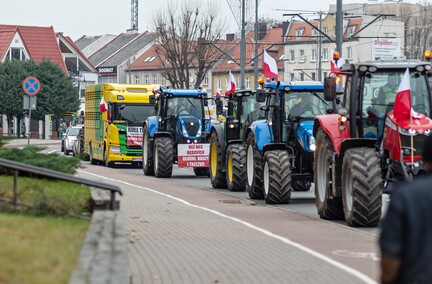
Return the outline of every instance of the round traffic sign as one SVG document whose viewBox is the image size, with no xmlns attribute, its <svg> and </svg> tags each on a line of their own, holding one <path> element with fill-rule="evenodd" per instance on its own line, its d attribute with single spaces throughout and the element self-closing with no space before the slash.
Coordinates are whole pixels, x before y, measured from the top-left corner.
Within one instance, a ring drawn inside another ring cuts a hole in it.
<svg viewBox="0 0 432 284">
<path fill-rule="evenodd" d="M 40 90 L 41 86 L 40 82 L 36 77 L 32 76 L 28 76 L 28 77 L 24 79 L 22 86 L 23 89 L 26 94 L 30 96 L 34 96 L 38 94 Z"/>
</svg>

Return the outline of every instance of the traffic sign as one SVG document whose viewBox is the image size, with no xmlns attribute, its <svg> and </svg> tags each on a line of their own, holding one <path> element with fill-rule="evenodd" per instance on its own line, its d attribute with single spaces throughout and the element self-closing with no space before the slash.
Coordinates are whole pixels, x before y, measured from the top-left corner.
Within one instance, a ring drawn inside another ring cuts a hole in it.
<svg viewBox="0 0 432 284">
<path fill-rule="evenodd" d="M 40 90 L 41 86 L 40 82 L 36 77 L 32 76 L 28 76 L 28 77 L 24 79 L 22 86 L 23 89 L 25 93 L 29 96 L 34 96 L 38 94 Z"/>
</svg>

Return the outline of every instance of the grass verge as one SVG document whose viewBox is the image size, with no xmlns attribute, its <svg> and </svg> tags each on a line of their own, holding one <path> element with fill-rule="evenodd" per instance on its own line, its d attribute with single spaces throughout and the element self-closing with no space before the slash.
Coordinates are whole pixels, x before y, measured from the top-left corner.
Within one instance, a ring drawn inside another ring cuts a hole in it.
<svg viewBox="0 0 432 284">
<path fill-rule="evenodd" d="M 68 283 L 71 275 L 76 267 L 84 239 L 90 223 L 89 212 L 90 188 L 73 183 L 55 180 L 24 177 L 18 177 L 18 188 L 19 212 L 10 214 L 10 204 L 4 202 L 5 199 L 11 199 L 13 190 L 13 176 L 0 176 L 0 197 L 4 201 L 0 203 L 0 284 L 29 283 L 39 284 L 62 283 Z"/>
<path fill-rule="evenodd" d="M 4 284 L 15 283 L 51 284 L 68 283 L 69 279 L 77 264 L 79 255 L 90 220 L 67 217 L 38 216 L 24 215 L 0 212 L 0 262 L 0 283 Z"/>
</svg>

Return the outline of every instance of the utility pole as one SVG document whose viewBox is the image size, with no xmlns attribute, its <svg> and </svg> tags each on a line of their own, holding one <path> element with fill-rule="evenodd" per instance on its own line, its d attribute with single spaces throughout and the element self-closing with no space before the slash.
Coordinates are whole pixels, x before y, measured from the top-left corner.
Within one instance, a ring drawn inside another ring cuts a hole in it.
<svg viewBox="0 0 432 284">
<path fill-rule="evenodd" d="M 243 89 L 245 88 L 245 75 L 246 55 L 246 51 L 245 32 L 245 1 L 247 0 L 242 0 L 242 7 L 241 36 L 241 41 L 240 60 L 241 71 L 240 76 L 240 88 Z"/>
<path fill-rule="evenodd" d="M 323 35 L 319 34 L 318 45 L 318 73 L 318 81 L 322 81 L 322 36 Z M 322 30 L 322 18 L 323 12 L 321 11 L 319 11 L 319 30 Z"/>
<path fill-rule="evenodd" d="M 258 35 L 259 31 L 258 12 L 258 0 L 256 0 L 255 7 L 255 34 L 254 38 L 255 42 L 254 51 L 254 89 L 258 89 L 258 43 L 259 37 Z"/>
<path fill-rule="evenodd" d="M 342 53 L 343 33 L 343 17 L 342 4 L 342 0 L 337 0 L 336 11 L 336 29 L 335 33 L 336 37 L 336 51 L 338 51 L 340 55 L 340 57 L 342 57 Z"/>
</svg>

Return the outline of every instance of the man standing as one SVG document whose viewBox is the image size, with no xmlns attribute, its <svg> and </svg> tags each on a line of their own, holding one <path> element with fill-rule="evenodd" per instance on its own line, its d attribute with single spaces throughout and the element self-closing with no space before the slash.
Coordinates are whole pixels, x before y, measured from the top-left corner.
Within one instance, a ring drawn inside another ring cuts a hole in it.
<svg viewBox="0 0 432 284">
<path fill-rule="evenodd" d="M 418 178 L 412 182 L 402 184 L 394 188 L 391 195 L 391 199 L 388 211 L 383 221 L 381 234 L 379 242 L 381 250 L 381 263 L 382 275 L 381 279 L 383 284 L 390 283 L 432 283 L 432 173 L 432 136 L 428 136 L 426 140 L 423 149 L 423 158 L 427 175 Z"/>
</svg>

